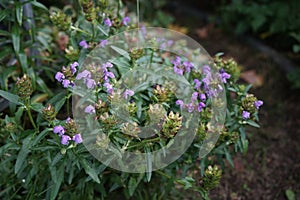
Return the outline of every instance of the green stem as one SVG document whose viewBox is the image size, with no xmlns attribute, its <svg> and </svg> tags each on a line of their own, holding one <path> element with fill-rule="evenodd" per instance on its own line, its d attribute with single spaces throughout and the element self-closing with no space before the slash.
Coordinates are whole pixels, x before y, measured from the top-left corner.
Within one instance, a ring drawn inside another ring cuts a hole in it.
<svg viewBox="0 0 300 200">
<path fill-rule="evenodd" d="M 67 114 L 69 118 L 70 116 L 70 93 L 68 89 L 67 92 L 67 98 L 66 96 L 67 100 Z"/>
<path fill-rule="evenodd" d="M 29 109 L 26 105 L 26 110 L 32 125 L 36 130 L 37 128 L 37 127 L 33 119 L 32 115 L 30 111 L 30 107 Z"/>
<path fill-rule="evenodd" d="M 139 143 L 135 145 L 130 146 L 126 149 L 130 149 L 136 147 L 142 146 L 146 143 L 159 141 L 160 139 L 158 136 L 157 138 L 147 139 L 149 140 L 144 140 Z"/>
</svg>

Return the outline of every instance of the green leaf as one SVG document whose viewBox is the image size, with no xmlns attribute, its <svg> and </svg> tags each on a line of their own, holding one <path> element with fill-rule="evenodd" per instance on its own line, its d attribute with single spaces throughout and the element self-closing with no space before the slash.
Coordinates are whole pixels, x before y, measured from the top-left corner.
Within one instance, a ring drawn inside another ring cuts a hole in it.
<svg viewBox="0 0 300 200">
<path fill-rule="evenodd" d="M 16 5 L 16 16 L 19 26 L 22 26 L 23 10 L 23 8 L 22 4 L 18 3 Z"/>
<path fill-rule="evenodd" d="M 30 152 L 31 140 L 32 135 L 30 134 L 28 137 L 23 140 L 23 144 L 19 153 L 18 154 L 14 170 L 16 175 L 18 173 L 19 173 L 22 167 L 25 167 L 22 165 L 26 165 L 25 161 L 29 152 Z"/>
<path fill-rule="evenodd" d="M 43 104 L 35 102 L 31 104 L 31 109 L 37 112 L 41 113 L 41 111 L 44 107 Z"/>
<path fill-rule="evenodd" d="M 130 56 L 128 52 L 120 48 L 113 45 L 109 46 L 118 53 L 123 56 L 129 60 L 130 60 Z"/>
<path fill-rule="evenodd" d="M 98 176 L 94 168 L 91 167 L 91 164 L 86 161 L 86 160 L 82 158 L 80 161 L 81 164 L 85 171 L 95 182 L 100 183 L 99 177 Z"/>
<path fill-rule="evenodd" d="M 45 129 L 40 133 L 35 138 L 32 143 L 32 146 L 34 146 L 38 144 L 48 133 L 49 132 L 53 129 L 52 128 L 49 128 Z"/>
<path fill-rule="evenodd" d="M 25 53 L 19 53 L 18 51 L 18 58 L 22 68 L 23 73 L 27 73 L 28 66 L 27 57 Z M 31 76 L 31 78 L 35 78 L 35 76 Z M 34 84 L 35 84 L 34 80 L 33 83 Z"/>
<path fill-rule="evenodd" d="M 9 10 L 4 9 L 0 11 L 0 22 L 6 18 L 9 14 Z"/>
<path fill-rule="evenodd" d="M 11 102 L 18 105 L 22 105 L 21 104 L 19 101 L 19 96 L 2 90 L 0 90 L 0 96 L 1 96 Z"/>
<path fill-rule="evenodd" d="M 42 4 L 38 2 L 34 1 L 33 1 L 30 3 L 34 6 L 45 10 L 48 11 L 48 8 Z"/>
<path fill-rule="evenodd" d="M 12 28 L 12 41 L 14 50 L 16 54 L 19 53 L 20 49 L 20 28 L 16 25 L 15 24 Z"/>
<path fill-rule="evenodd" d="M 288 200 L 295 200 L 295 196 L 294 192 L 290 189 L 287 189 L 285 192 L 285 194 Z"/>
<path fill-rule="evenodd" d="M 251 120 L 248 120 L 246 123 L 254 127 L 259 128 L 260 128 L 259 124 L 258 124 L 255 122 Z"/>
<path fill-rule="evenodd" d="M 146 155 L 145 153 L 146 157 L 146 161 L 147 165 L 146 168 L 147 166 L 146 171 L 147 181 L 150 182 L 152 174 L 152 156 L 151 152 L 146 149 Z"/>
<path fill-rule="evenodd" d="M 49 95 L 49 96 L 53 96 L 53 92 L 52 92 L 41 78 L 37 76 L 36 79 L 36 81 L 42 92 L 43 92 Z"/>
</svg>

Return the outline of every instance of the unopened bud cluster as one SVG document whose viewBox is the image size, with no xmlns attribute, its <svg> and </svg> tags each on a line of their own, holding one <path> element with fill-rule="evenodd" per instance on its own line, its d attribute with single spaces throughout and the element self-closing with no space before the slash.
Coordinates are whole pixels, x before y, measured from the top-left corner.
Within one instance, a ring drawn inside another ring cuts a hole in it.
<svg viewBox="0 0 300 200">
<path fill-rule="evenodd" d="M 50 18 L 54 25 L 58 27 L 59 29 L 63 31 L 67 31 L 70 30 L 71 24 L 71 17 L 66 15 L 62 10 L 57 9 L 54 11 L 52 11 L 51 15 L 50 13 Z"/>
<path fill-rule="evenodd" d="M 169 102 L 174 93 L 172 92 L 171 88 L 167 87 L 159 86 L 161 85 L 156 85 L 153 91 L 153 93 L 155 96 L 158 102 L 162 103 L 163 102 Z"/>
<path fill-rule="evenodd" d="M 182 125 L 182 116 L 178 115 L 180 114 L 178 113 L 175 114 L 171 111 L 167 117 L 166 115 L 164 122 L 162 126 L 162 134 L 167 137 L 170 138 L 174 137 L 180 129 Z"/>
<path fill-rule="evenodd" d="M 122 132 L 126 135 L 132 136 L 134 137 L 138 137 L 138 133 L 142 132 L 141 131 L 137 123 L 135 122 L 132 123 L 126 122 L 122 128 Z"/>
<path fill-rule="evenodd" d="M 201 181 L 204 188 L 204 189 L 208 191 L 212 189 L 218 185 L 219 184 L 222 173 L 221 168 L 220 170 L 217 166 L 211 167 L 213 166 L 208 166 L 208 167 L 205 171 Z"/>
<path fill-rule="evenodd" d="M 232 58 L 230 59 L 225 60 L 218 56 L 217 55 L 214 59 L 214 62 L 217 69 L 223 69 L 232 76 L 230 78 L 229 80 L 233 80 L 231 81 L 235 82 L 239 79 L 240 73 L 240 68 L 236 62 Z"/>
<path fill-rule="evenodd" d="M 50 104 L 48 104 L 43 110 L 42 108 L 42 113 L 44 118 L 49 122 L 51 122 L 55 120 L 57 112 L 56 113 L 55 107 Z"/>
<path fill-rule="evenodd" d="M 97 9 L 96 9 L 93 1 L 89 0 L 82 0 L 81 3 L 82 8 L 85 16 L 86 20 L 91 21 L 92 21 L 96 20 L 97 14 Z"/>
<path fill-rule="evenodd" d="M 23 100 L 29 99 L 31 95 L 33 92 L 33 90 L 30 77 L 25 74 L 24 74 L 22 78 L 18 79 L 17 84 L 16 82 L 17 95 Z"/>
</svg>

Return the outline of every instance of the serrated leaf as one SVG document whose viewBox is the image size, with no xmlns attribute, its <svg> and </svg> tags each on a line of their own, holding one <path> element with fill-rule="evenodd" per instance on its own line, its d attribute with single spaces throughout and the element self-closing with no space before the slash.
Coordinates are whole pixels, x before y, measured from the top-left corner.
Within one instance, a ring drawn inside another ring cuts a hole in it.
<svg viewBox="0 0 300 200">
<path fill-rule="evenodd" d="M 22 105 L 21 104 L 19 101 L 19 96 L 2 90 L 0 90 L 0 96 L 1 96 L 11 102 L 18 105 Z"/>
</svg>

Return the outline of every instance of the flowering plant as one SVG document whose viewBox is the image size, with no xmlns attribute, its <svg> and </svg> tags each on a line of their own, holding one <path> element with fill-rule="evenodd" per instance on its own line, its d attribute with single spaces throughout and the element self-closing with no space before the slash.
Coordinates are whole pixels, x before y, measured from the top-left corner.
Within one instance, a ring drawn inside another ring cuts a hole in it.
<svg viewBox="0 0 300 200">
<path fill-rule="evenodd" d="M 225 60 L 218 56 L 213 59 L 200 59 L 204 50 L 200 48 L 190 51 L 181 40 L 176 40 L 150 35 L 151 29 L 142 28 L 125 39 L 119 37 L 121 32 L 135 28 L 130 18 L 124 11 L 120 1 L 115 5 L 109 5 L 106 0 L 94 2 L 86 0 L 82 0 L 75 15 L 67 14 L 66 9 L 62 10 L 55 8 L 50 9 L 50 19 L 55 26 L 53 35 L 47 35 L 54 40 L 61 35 L 68 38 L 68 42 L 57 51 L 53 50 L 54 65 L 45 58 L 28 65 L 36 56 L 32 55 L 26 56 L 17 44 L 20 40 L 20 29 L 19 24 L 23 22 L 18 14 L 13 23 L 12 43 L 15 57 L 20 65 L 15 68 L 10 87 L 5 87 L 6 79 L 1 82 L 0 96 L 10 101 L 10 111 L 6 109 L 0 121 L 1 188 L 7 188 L 0 193 L 1 198 L 56 199 L 103 199 L 108 198 L 161 199 L 169 195 L 181 195 L 178 191 L 190 189 L 197 192 L 202 197 L 208 199 L 208 192 L 218 184 L 225 159 L 233 165 L 231 156 L 234 145 L 234 151 L 246 152 L 248 145 L 245 130 L 246 125 L 258 127 L 258 111 L 263 102 L 248 92 L 251 87 L 237 84 L 239 76 L 239 67 L 233 59 Z M 148 46 L 147 48 L 131 48 L 140 35 Z M 50 54 L 40 33 L 39 37 L 42 55 Z M 28 4 L 41 9 L 47 9 L 42 4 L 31 0 Z M 109 48 L 114 49 L 113 58 L 106 57 Z M 22 5 L 16 4 L 13 8 L 18 13 Z M 39 73 L 41 67 L 49 77 Z M 55 81 L 59 89 L 50 87 Z M 114 40 L 108 37 L 118 33 Z M 172 53 L 165 51 L 169 48 L 174 49 Z M 154 157 L 151 152 L 161 152 Z M 64 56 L 58 57 L 64 50 Z M 52 67 L 56 67 L 57 71 L 53 71 Z"/>
</svg>

